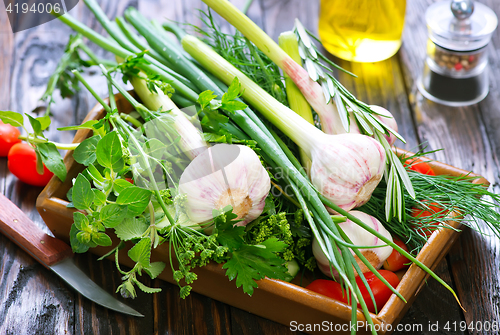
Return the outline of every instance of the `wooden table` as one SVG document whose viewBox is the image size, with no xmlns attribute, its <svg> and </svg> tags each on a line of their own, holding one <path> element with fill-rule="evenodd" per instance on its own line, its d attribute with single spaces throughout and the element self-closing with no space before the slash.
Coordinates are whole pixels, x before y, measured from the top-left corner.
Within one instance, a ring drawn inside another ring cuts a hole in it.
<svg viewBox="0 0 500 335">
<path fill-rule="evenodd" d="M 144 318 L 127 317 L 93 304 L 70 289 L 57 277 L 34 261 L 5 237 L 0 238 L 0 334 L 287 334 L 294 333 L 287 327 L 194 293 L 185 300 L 180 300 L 177 287 L 158 280 L 145 283 L 162 289 L 161 293 L 154 295 L 139 294 L 138 299 L 128 302 L 144 314 Z M 370 64 L 359 64 L 340 61 L 341 65 L 358 75 L 358 79 L 339 74 L 340 81 L 362 101 L 387 107 L 396 116 L 400 132 L 408 142 L 402 148 L 410 150 L 424 143 L 431 149 L 445 148 L 434 155 L 436 159 L 485 176 L 498 192 L 500 153 L 500 64 L 500 29 L 496 30 L 490 47 L 490 94 L 479 104 L 464 108 L 450 108 L 430 102 L 417 92 L 415 82 L 421 71 L 426 44 L 425 9 L 433 1 L 411 0 L 407 3 L 406 24 L 402 47 L 397 55 L 386 61 Z M 423 325 L 423 331 L 395 333 L 454 334 L 477 333 L 453 329 L 453 322 L 498 322 L 500 305 L 498 268 L 500 241 L 467 229 L 453 249 L 437 269 L 437 273 L 455 289 L 466 311 L 461 311 L 451 295 L 434 280 L 430 280 L 401 323 L 410 329 L 414 325 Z M 10 30 L 5 10 L 0 9 L 0 109 L 29 113 L 38 105 L 47 80 L 62 53 L 71 30 L 56 20 L 35 28 L 14 34 Z M 319 1 L 291 0 L 256 0 L 249 10 L 248 15 L 275 39 L 282 31 L 292 29 L 294 17 L 298 17 L 306 27 L 316 32 Z M 104 11 L 111 17 L 122 14 L 128 6 L 138 7 L 147 17 L 160 19 L 167 18 L 182 22 L 199 23 L 196 8 L 206 8 L 199 0 L 123 0 L 101 0 Z M 73 134 L 55 132 L 56 126 L 79 124 L 96 101 L 83 89 L 75 98 L 56 102 L 50 139 L 70 143 Z M 12 200 L 40 226 L 45 226 L 34 206 L 36 198 L 41 189 L 23 184 L 8 172 L 6 158 L 0 158 L 0 191 Z M 120 282 L 120 276 L 110 261 L 97 261 L 95 256 L 85 254 L 75 256 L 79 266 L 108 291 L 113 293 Z M 98 32 L 104 31 L 81 2 L 70 13 Z M 100 75 L 91 70 L 84 74 L 102 96 L 107 94 Z M 500 2 L 493 0 L 481 1 L 500 13 Z M 439 332 L 428 331 L 428 325 L 439 323 Z M 91 46 L 102 57 L 113 57 Z M 451 330 L 444 329 L 445 322 L 450 322 Z M 244 0 L 234 2 L 242 8 Z"/>
</svg>

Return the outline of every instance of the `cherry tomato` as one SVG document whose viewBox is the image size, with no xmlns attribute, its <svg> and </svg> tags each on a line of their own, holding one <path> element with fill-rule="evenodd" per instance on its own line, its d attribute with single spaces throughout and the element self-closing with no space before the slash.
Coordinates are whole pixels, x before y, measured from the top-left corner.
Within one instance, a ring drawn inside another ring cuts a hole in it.
<svg viewBox="0 0 500 335">
<path fill-rule="evenodd" d="M 415 218 L 419 218 L 432 216 L 436 214 L 437 213 L 439 213 L 438 218 L 444 218 L 448 213 L 448 211 L 443 211 L 443 209 L 439 204 L 435 203 L 429 203 L 431 204 L 426 204 L 428 208 L 417 208 L 413 207 L 411 211 L 411 216 Z M 420 231 L 422 231 L 426 236 L 430 236 L 434 231 L 434 229 L 425 228 L 421 228 Z M 433 223 L 433 225 L 438 225 L 437 221 L 436 223 Z"/>
<path fill-rule="evenodd" d="M 124 179 L 129 182 L 129 183 L 134 184 L 134 180 L 133 179 L 129 177 L 125 177 Z"/>
<path fill-rule="evenodd" d="M 378 312 L 383 307 L 388 300 L 392 294 L 392 290 L 388 287 L 379 279 L 371 272 L 367 272 L 363 274 L 374 296 Z M 375 313 L 375 309 L 367 288 L 364 285 L 359 277 L 356 280 L 366 304 L 369 311 Z M 399 283 L 399 279 L 395 273 L 387 270 L 378 270 L 379 274 L 388 281 L 389 284 L 395 289 Z"/>
<path fill-rule="evenodd" d="M 406 268 L 408 268 L 411 263 L 408 259 L 395 249 L 393 251 L 383 264 L 383 268 L 390 271 L 394 272 Z M 393 238 L 394 243 L 403 249 L 408 252 L 408 248 L 403 242 L 396 238 Z"/>
<path fill-rule="evenodd" d="M 405 165 L 409 165 L 409 169 L 424 174 L 435 176 L 435 174 L 429 164 L 419 159 L 410 159 L 405 162 Z"/>
<path fill-rule="evenodd" d="M 54 174 L 44 166 L 44 172 L 41 176 L 36 169 L 36 154 L 34 149 L 27 143 L 16 143 L 10 150 L 8 156 L 8 168 L 19 180 L 33 186 L 45 186 Z"/>
<path fill-rule="evenodd" d="M 306 288 L 312 291 L 342 302 L 347 303 L 347 295 L 346 291 L 342 296 L 342 289 L 340 284 L 332 280 L 318 279 L 309 284 Z M 374 296 L 378 311 L 382 308 L 392 294 L 392 290 L 389 288 L 371 272 L 368 272 L 363 274 Z M 375 312 L 374 306 L 368 291 L 359 277 L 357 277 L 356 282 L 365 301 L 369 311 Z M 392 287 L 396 288 L 399 283 L 399 279 L 395 273 L 385 270 L 379 270 L 378 272 L 387 280 Z M 361 307 L 359 303 L 357 307 Z"/>
<path fill-rule="evenodd" d="M 0 157 L 7 157 L 10 149 L 14 144 L 22 142 L 19 138 L 20 134 L 19 130 L 15 127 L 9 124 L 5 124 L 0 121 Z"/>
<path fill-rule="evenodd" d="M 338 282 L 332 280 L 316 279 L 305 288 L 310 290 L 323 295 L 342 302 L 347 303 L 347 292 L 345 290 L 343 294 L 341 286 Z"/>
</svg>

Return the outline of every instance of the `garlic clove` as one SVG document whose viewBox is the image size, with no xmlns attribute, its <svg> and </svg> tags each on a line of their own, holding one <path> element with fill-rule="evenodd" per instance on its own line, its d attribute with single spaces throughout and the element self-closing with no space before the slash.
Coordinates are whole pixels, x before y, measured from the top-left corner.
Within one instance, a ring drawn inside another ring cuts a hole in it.
<svg viewBox="0 0 500 335">
<path fill-rule="evenodd" d="M 389 246 L 384 242 L 372 234 L 360 227 L 354 222 L 348 220 L 337 225 L 345 232 L 354 245 L 365 246 L 376 246 L 385 245 L 387 246 L 368 249 L 358 249 L 364 256 L 368 260 L 371 265 L 378 269 L 382 267 L 384 261 L 389 257 L 392 252 L 393 248 Z M 330 265 L 328 259 L 321 249 L 316 239 L 314 239 L 312 249 L 315 257 L 317 261 L 318 267 L 324 274 L 330 277 L 337 276 L 337 272 L 332 266 L 330 272 Z M 384 236 L 392 241 L 392 236 L 376 218 L 360 211 L 350 211 L 351 214 Z M 350 250 L 363 273 L 369 271 L 365 264 Z"/>
<path fill-rule="evenodd" d="M 266 198 L 270 190 L 270 178 L 256 153 L 248 147 L 240 145 L 218 144 L 200 154 L 190 163 L 182 174 L 179 183 L 179 194 L 186 194 L 186 211 L 190 221 L 201 224 L 213 220 L 213 210 L 220 210 L 229 205 L 233 206 L 233 213 L 237 215 L 237 219 L 241 220 L 236 224 L 243 226 L 257 218 L 263 211 Z"/>
<path fill-rule="evenodd" d="M 382 178 L 386 160 L 386 154 L 381 144 L 368 136 L 357 134 L 343 134 L 339 135 L 326 135 L 312 153 L 312 162 L 310 172 L 311 182 L 324 196 L 345 210 L 350 210 L 367 202 L 370 198 L 372 193 Z"/>
</svg>

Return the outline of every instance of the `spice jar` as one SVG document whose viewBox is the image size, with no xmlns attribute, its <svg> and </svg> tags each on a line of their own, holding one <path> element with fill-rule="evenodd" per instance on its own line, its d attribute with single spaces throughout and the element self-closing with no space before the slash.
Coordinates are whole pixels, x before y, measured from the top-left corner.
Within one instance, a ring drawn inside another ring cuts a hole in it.
<svg viewBox="0 0 500 335">
<path fill-rule="evenodd" d="M 471 0 L 454 0 L 434 3 L 426 10 L 426 20 L 428 28 L 428 35 L 427 52 L 422 76 L 418 80 L 417 85 L 421 93 L 430 100 L 449 106 L 464 106 L 476 103 L 485 98 L 489 91 L 487 64 L 488 66 L 487 46 L 498 23 L 495 13 L 488 7 L 480 3 L 475 3 Z"/>
</svg>

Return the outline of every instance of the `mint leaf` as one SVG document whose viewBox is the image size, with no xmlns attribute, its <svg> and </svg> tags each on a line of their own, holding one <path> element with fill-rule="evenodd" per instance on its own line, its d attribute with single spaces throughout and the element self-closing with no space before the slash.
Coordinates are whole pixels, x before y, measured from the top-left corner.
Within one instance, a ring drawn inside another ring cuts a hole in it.
<svg viewBox="0 0 500 335">
<path fill-rule="evenodd" d="M 164 269 L 166 265 L 164 262 L 154 262 L 150 264 L 150 267 L 146 268 L 144 268 L 144 271 L 152 278 L 150 279 L 155 279 Z"/>
<path fill-rule="evenodd" d="M 112 241 L 109 236 L 104 233 L 97 233 L 92 235 L 92 241 L 98 245 L 101 246 L 110 246 L 112 245 Z"/>
<path fill-rule="evenodd" d="M 64 182 L 66 177 L 67 173 L 66 167 L 60 154 L 56 146 L 52 143 L 38 143 L 35 149 L 39 152 L 41 159 L 47 168 L 57 176 L 60 180 Z"/>
<path fill-rule="evenodd" d="M 0 111 L 0 120 L 5 123 L 10 124 L 15 127 L 20 127 L 24 125 L 23 120 L 23 116 L 22 114 L 10 111 Z"/>
<path fill-rule="evenodd" d="M 119 206 L 115 204 L 108 204 L 101 209 L 100 214 L 100 219 L 104 225 L 108 228 L 113 228 L 120 224 L 124 219 L 127 213 L 127 209 Z"/>
<path fill-rule="evenodd" d="M 73 215 L 74 223 L 75 227 L 79 230 L 83 230 L 88 229 L 89 222 L 87 216 L 80 212 L 74 212 Z"/>
<path fill-rule="evenodd" d="M 89 165 L 86 170 L 87 171 L 87 175 L 93 180 L 96 185 L 102 187 L 103 184 L 106 180 L 104 178 L 94 165 Z"/>
<path fill-rule="evenodd" d="M 92 205 L 94 194 L 91 189 L 90 182 L 86 179 L 84 175 L 80 173 L 77 177 L 74 183 L 72 190 L 72 201 L 75 208 L 82 210 L 90 209 L 91 204 Z"/>
<path fill-rule="evenodd" d="M 120 171 L 124 168 L 124 164 L 122 148 L 120 140 L 117 133 L 113 131 L 104 136 L 98 143 L 96 152 L 97 158 L 98 163 L 103 166 L 111 169 L 116 172 Z"/>
<path fill-rule="evenodd" d="M 96 135 L 82 141 L 74 151 L 73 156 L 75 161 L 83 165 L 88 166 L 94 163 L 96 159 L 97 144 L 101 139 L 101 135 Z"/>
<path fill-rule="evenodd" d="M 116 199 L 116 203 L 120 205 L 127 205 L 128 210 L 130 215 L 135 216 L 140 214 L 144 212 L 149 203 L 151 196 L 152 192 L 148 190 L 134 186 L 130 186 L 127 188 L 123 189 Z"/>
<path fill-rule="evenodd" d="M 149 226 L 145 221 L 140 219 L 134 218 L 126 218 L 119 224 L 114 228 L 116 233 L 117 237 L 124 241 L 141 238 L 144 233 L 145 233 Z"/>
<path fill-rule="evenodd" d="M 118 195 L 125 189 L 133 185 L 128 181 L 124 179 L 115 179 L 113 183 L 113 190 L 117 196 Z"/>
<path fill-rule="evenodd" d="M 156 293 L 161 292 L 161 289 L 159 288 L 151 288 L 141 283 L 141 282 L 134 278 L 133 281 L 137 286 L 140 289 L 144 292 L 147 293 Z"/>
<path fill-rule="evenodd" d="M 239 287 L 243 286 L 243 291 L 251 296 L 253 294 L 254 288 L 258 286 L 256 281 L 266 277 L 277 279 L 285 279 L 287 270 L 284 260 L 276 256 L 276 252 L 282 252 L 288 245 L 274 237 L 265 241 L 259 245 L 241 245 L 239 249 L 232 252 L 231 258 L 223 265 L 223 269 L 227 269 L 226 274 L 230 280 L 236 279 L 236 286 Z"/>
<path fill-rule="evenodd" d="M 151 239 L 149 238 L 143 238 L 128 251 L 128 255 L 133 261 L 137 263 L 143 268 L 149 268 L 150 264 L 151 243 Z"/>
<path fill-rule="evenodd" d="M 75 224 L 74 223 L 71 227 L 70 232 L 70 244 L 74 253 L 83 253 L 88 251 L 89 247 L 78 240 L 77 235 L 79 231 Z"/>
<path fill-rule="evenodd" d="M 101 191 L 97 189 L 92 189 L 94 196 L 93 203 L 96 207 L 104 205 L 106 202 L 106 195 Z"/>
</svg>

